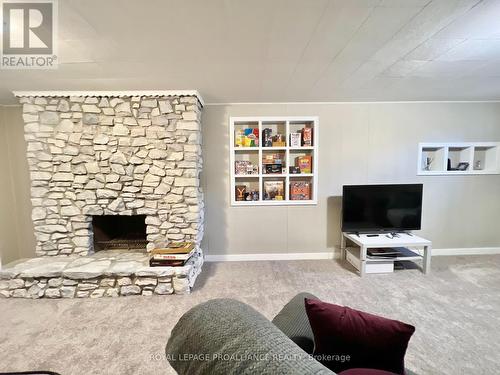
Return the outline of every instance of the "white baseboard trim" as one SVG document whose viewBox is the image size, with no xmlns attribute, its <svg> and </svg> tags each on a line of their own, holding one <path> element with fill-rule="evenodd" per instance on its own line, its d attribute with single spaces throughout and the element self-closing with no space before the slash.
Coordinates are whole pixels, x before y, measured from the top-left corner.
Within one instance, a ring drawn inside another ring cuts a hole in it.
<svg viewBox="0 0 500 375">
<path fill-rule="evenodd" d="M 248 254 L 231 254 L 209 255 L 205 255 L 205 260 L 208 262 L 242 261 L 259 261 L 282 260 L 309 260 L 332 259 L 337 258 L 339 255 L 335 252 L 319 252 L 315 253 L 270 253 Z"/>
<path fill-rule="evenodd" d="M 340 258 L 340 252 L 338 248 L 333 252 L 296 253 L 267 253 L 245 254 L 225 254 L 205 255 L 205 261 L 210 262 L 247 261 L 262 261 L 285 260 L 313 260 L 336 259 Z M 456 248 L 432 249 L 432 256 L 450 256 L 473 255 L 489 255 L 500 254 L 500 247 L 486 247 L 484 248 Z"/>
<path fill-rule="evenodd" d="M 500 254 L 500 247 L 485 247 L 483 248 L 452 248 L 436 249 L 432 249 L 432 256 L 449 256 L 472 255 L 489 255 Z"/>
</svg>

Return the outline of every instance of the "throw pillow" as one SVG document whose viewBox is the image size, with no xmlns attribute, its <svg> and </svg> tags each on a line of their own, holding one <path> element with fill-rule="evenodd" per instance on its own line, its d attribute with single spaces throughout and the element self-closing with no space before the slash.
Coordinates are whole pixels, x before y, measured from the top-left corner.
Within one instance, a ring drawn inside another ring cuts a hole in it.
<svg viewBox="0 0 500 375">
<path fill-rule="evenodd" d="M 306 310 L 314 336 L 315 344 L 314 357 L 334 372 L 340 372 L 347 369 L 358 368 L 369 368 L 383 370 L 400 374 L 404 374 L 404 358 L 409 341 L 415 330 L 413 326 L 398 321 L 385 318 L 346 307 L 306 298 L 305 302 Z"/>
</svg>

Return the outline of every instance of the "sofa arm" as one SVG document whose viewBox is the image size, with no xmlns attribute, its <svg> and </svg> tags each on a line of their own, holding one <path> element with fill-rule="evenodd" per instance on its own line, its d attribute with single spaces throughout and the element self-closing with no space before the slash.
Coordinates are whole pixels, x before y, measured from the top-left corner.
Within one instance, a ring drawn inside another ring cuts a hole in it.
<svg viewBox="0 0 500 375">
<path fill-rule="evenodd" d="M 217 374 L 287 374 L 294 375 L 313 374 L 324 375 L 333 373 L 302 350 L 266 318 L 251 307 L 241 302 L 230 299 L 215 299 L 196 306 L 183 315 L 174 328 L 166 347 L 167 358 L 172 366 L 180 375 Z"/>
<path fill-rule="evenodd" d="M 314 349 L 314 337 L 305 308 L 305 298 L 312 299 L 319 299 L 310 293 L 302 292 L 293 297 L 275 317 L 272 321 L 281 331 L 307 353 L 312 354 Z"/>
</svg>

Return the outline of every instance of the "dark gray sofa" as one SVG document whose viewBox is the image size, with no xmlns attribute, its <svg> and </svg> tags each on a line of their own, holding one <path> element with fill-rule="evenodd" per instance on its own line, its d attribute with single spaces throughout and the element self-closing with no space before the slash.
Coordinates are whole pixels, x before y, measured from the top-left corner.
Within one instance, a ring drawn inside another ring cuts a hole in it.
<svg viewBox="0 0 500 375">
<path fill-rule="evenodd" d="M 173 330 L 166 347 L 166 356 L 173 368 L 181 375 L 252 374 L 272 374 L 295 375 L 316 374 L 335 374 L 310 356 L 314 348 L 314 337 L 305 311 L 304 298 L 317 298 L 310 293 L 300 293 L 291 300 L 271 322 L 253 308 L 241 302 L 230 299 L 214 299 L 196 306 L 183 315 Z"/>
</svg>

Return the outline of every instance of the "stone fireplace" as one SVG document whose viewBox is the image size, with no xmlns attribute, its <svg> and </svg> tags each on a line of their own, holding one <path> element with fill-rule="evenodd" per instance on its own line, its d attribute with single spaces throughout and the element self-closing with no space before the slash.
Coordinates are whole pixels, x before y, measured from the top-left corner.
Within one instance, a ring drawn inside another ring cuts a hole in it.
<svg viewBox="0 0 500 375">
<path fill-rule="evenodd" d="M 100 222 L 99 217 L 107 218 L 110 224 L 115 216 L 137 217 L 144 219 L 147 250 L 163 246 L 170 241 L 190 240 L 199 244 L 203 234 L 203 200 L 199 179 L 202 166 L 200 117 L 202 106 L 197 94 L 187 95 L 172 93 L 152 95 L 132 93 L 128 94 L 85 93 L 72 95 L 63 93 L 43 96 L 22 96 L 27 154 L 32 185 L 31 194 L 33 209 L 32 216 L 37 244 L 35 253 L 40 256 L 71 255 L 88 255 L 95 251 L 94 245 L 105 241 L 95 241 L 93 221 Z M 117 226 L 128 221 L 116 217 Z"/>
<path fill-rule="evenodd" d="M 195 91 L 167 91 L 169 92 L 16 93 L 23 105 L 28 162 L 31 179 L 32 218 L 36 240 L 36 257 L 7 265 L 0 270 L 0 297 L 41 298 L 90 298 L 141 295 L 185 294 L 190 292 L 203 264 L 203 256 L 200 246 L 203 234 L 203 197 L 199 181 L 202 164 L 200 119 L 203 101 Z M 169 241 L 194 241 L 198 247 L 183 267 L 150 267 L 147 250 L 165 246 Z"/>
</svg>

